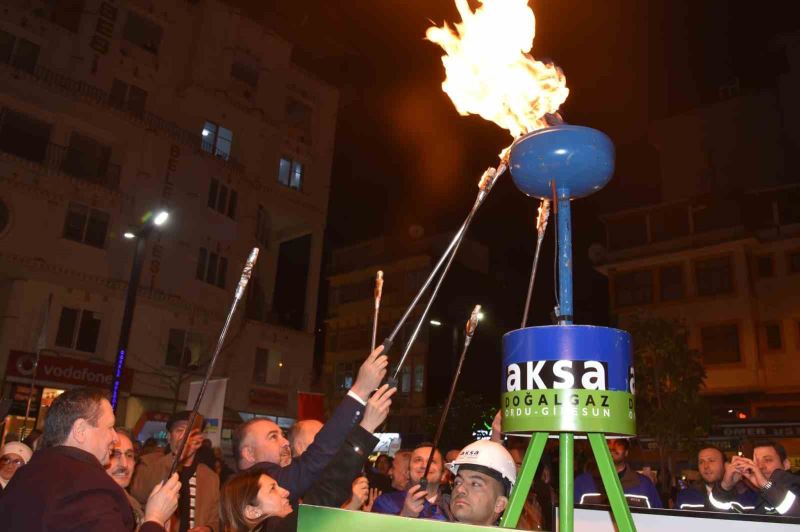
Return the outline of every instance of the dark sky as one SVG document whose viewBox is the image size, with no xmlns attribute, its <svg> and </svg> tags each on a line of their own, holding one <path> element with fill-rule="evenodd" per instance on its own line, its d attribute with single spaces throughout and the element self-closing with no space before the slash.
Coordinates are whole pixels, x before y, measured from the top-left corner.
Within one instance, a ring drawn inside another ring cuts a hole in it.
<svg viewBox="0 0 800 532">
<path fill-rule="evenodd" d="M 497 165 L 497 153 L 512 141 L 508 133 L 478 117 L 460 117 L 440 87 L 444 76 L 439 47 L 423 39 L 427 26 L 460 20 L 452 0 L 380 0 L 364 1 L 229 0 L 297 43 L 293 60 L 341 89 L 328 225 L 328 248 L 385 234 L 405 235 L 411 225 L 422 225 L 427 235 L 458 227 L 474 200 L 477 180 L 486 167 Z M 575 229 L 576 311 L 583 300 L 590 308 L 586 321 L 607 321 L 607 303 L 604 280 L 592 271 L 585 251 L 590 243 L 603 240 L 603 230 L 596 213 L 659 201 L 658 155 L 647 143 L 648 123 L 716 99 L 719 86 L 738 76 L 743 89 L 770 85 L 783 66 L 771 43 L 780 32 L 798 29 L 791 2 L 767 1 L 758 4 L 737 0 L 530 0 L 538 27 L 532 53 L 536 59 L 549 58 L 563 68 L 571 93 L 561 112 L 568 122 L 595 127 L 609 134 L 617 146 L 617 173 L 605 191 L 574 203 Z M 517 192 L 507 175 L 495 188 L 472 227 L 471 236 L 490 244 L 495 259 L 525 275 L 530 265 L 536 202 Z"/>
</svg>

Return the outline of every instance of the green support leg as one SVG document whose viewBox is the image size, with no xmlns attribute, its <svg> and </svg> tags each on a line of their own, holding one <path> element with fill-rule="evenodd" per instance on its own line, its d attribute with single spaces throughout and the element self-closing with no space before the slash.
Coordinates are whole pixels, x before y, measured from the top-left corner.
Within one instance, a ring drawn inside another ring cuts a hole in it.
<svg viewBox="0 0 800 532">
<path fill-rule="evenodd" d="M 561 433 L 559 437 L 559 467 L 560 471 L 559 486 L 559 532 L 573 532 L 574 524 L 574 433 Z"/>
<path fill-rule="evenodd" d="M 505 528 L 515 528 L 517 524 L 533 482 L 535 474 L 548 439 L 548 433 L 534 433 L 528 447 L 519 472 L 516 483 L 511 493 L 507 509 L 504 513 L 500 523 L 500 527 Z"/>
<path fill-rule="evenodd" d="M 588 438 L 595 457 L 619 532 L 635 532 L 636 529 L 615 467 L 604 434 L 598 433 L 588 433 Z"/>
</svg>

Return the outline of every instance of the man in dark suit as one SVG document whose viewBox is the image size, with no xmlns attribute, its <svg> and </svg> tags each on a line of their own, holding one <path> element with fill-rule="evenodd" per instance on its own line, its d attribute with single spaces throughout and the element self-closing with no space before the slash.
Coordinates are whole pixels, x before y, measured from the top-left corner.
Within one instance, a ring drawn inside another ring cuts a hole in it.
<svg viewBox="0 0 800 532">
<path fill-rule="evenodd" d="M 293 461 L 290 446 L 281 429 L 276 423 L 264 418 L 255 418 L 238 427 L 234 435 L 234 449 L 240 471 L 257 467 L 276 481 L 283 488 L 289 491 L 291 504 L 295 505 L 316 481 L 347 438 L 354 426 L 359 423 L 370 395 L 378 386 L 386 374 L 388 362 L 381 346 L 370 354 L 360 368 L 355 382 L 346 396 L 316 436 L 313 442 L 299 458 Z"/>
<path fill-rule="evenodd" d="M 108 463 L 110 450 L 117 437 L 114 428 L 114 413 L 109 402 L 101 391 L 88 389 L 76 389 L 65 392 L 55 399 L 50 409 L 45 423 L 44 448 L 36 452 L 28 464 L 13 477 L 0 503 L 0 531 L 28 532 L 33 530 L 50 532 L 83 531 L 134 531 L 135 525 L 134 516 L 125 492 L 105 471 L 104 465 Z M 163 524 L 175 510 L 180 485 L 175 474 L 166 483 L 155 488 L 147 502 L 141 532 L 156 532 L 164 530 Z"/>
</svg>

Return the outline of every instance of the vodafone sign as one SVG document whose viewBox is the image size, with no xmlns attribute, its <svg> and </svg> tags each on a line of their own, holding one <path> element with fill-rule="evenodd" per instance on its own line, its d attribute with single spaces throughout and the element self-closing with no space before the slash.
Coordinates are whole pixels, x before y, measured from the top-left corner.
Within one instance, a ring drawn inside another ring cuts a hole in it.
<svg viewBox="0 0 800 532">
<path fill-rule="evenodd" d="M 110 387 L 113 379 L 113 366 L 71 358 L 41 354 L 36 377 L 37 382 L 50 382 L 98 388 L 105 388 Z M 11 350 L 6 369 L 6 378 L 13 381 L 27 382 L 32 377 L 35 358 L 35 354 L 22 351 Z M 121 389 L 130 392 L 132 383 L 133 371 L 125 368 L 122 376 Z"/>
</svg>

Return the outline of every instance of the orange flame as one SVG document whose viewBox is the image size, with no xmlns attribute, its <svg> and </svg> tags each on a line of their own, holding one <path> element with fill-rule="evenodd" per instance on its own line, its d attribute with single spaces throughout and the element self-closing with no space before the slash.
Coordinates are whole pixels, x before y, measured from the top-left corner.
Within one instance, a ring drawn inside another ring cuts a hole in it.
<svg viewBox="0 0 800 532">
<path fill-rule="evenodd" d="M 454 30 L 445 22 L 442 27 L 433 26 L 427 29 L 426 38 L 442 47 L 446 53 L 442 58 L 446 73 L 442 88 L 448 94 L 460 115 L 476 114 L 508 130 L 513 137 L 547 126 L 543 115 L 556 112 L 569 93 L 563 73 L 558 67 L 535 60 L 530 54 L 535 34 L 535 17 L 526 0 L 478 0 L 482 5 L 473 13 L 466 0 L 454 0 L 463 22 L 454 24 Z"/>
</svg>

